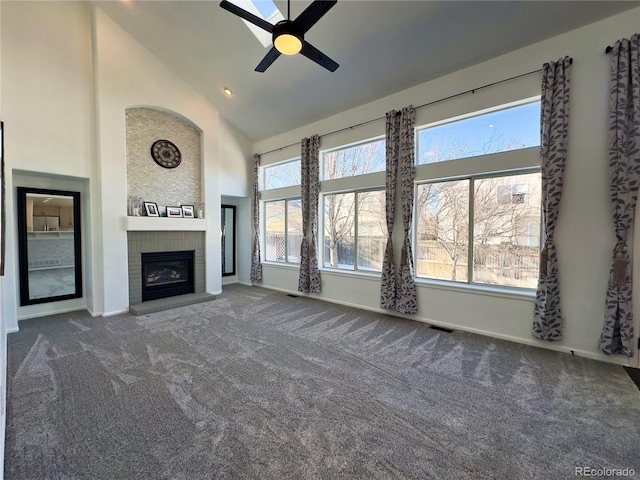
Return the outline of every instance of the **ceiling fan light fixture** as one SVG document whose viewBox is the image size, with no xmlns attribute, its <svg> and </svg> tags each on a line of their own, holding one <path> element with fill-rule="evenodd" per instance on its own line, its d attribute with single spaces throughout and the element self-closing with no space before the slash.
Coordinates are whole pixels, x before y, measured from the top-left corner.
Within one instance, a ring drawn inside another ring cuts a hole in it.
<svg viewBox="0 0 640 480">
<path fill-rule="evenodd" d="M 294 55 L 298 53 L 302 50 L 303 42 L 303 36 L 297 32 L 293 22 L 284 19 L 276 24 L 273 29 L 273 42 L 274 46 L 281 54 L 288 55 Z"/>
<path fill-rule="evenodd" d="M 300 52 L 302 48 L 302 43 L 301 39 L 296 36 L 292 34 L 284 33 L 275 38 L 274 43 L 275 48 L 282 54 L 287 55 L 294 55 Z"/>
</svg>

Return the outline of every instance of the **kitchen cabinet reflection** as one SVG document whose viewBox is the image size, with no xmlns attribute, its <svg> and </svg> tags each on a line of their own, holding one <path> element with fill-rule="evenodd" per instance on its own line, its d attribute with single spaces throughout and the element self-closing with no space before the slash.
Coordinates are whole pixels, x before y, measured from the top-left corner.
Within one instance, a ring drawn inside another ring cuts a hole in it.
<svg viewBox="0 0 640 480">
<path fill-rule="evenodd" d="M 82 293 L 80 217 L 80 193 L 71 192 L 18 187 L 18 213 L 20 280 L 20 304 L 25 305 L 49 302 L 81 297 Z"/>
</svg>

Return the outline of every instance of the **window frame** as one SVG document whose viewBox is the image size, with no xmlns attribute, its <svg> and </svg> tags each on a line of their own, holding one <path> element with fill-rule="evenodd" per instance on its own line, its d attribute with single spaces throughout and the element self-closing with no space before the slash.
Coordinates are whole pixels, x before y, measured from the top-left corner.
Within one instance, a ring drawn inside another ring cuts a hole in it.
<svg viewBox="0 0 640 480">
<path fill-rule="evenodd" d="M 289 209 L 289 202 L 296 201 L 301 201 L 301 196 L 295 197 L 281 198 L 275 198 L 261 201 L 261 253 L 262 263 L 277 266 L 286 266 L 298 268 L 300 264 L 299 261 L 295 262 L 288 261 L 289 256 L 288 251 L 288 229 L 289 217 L 288 213 Z M 267 260 L 266 255 L 267 222 L 266 215 L 267 215 L 266 206 L 269 203 L 285 201 L 284 216 L 285 251 L 284 261 L 272 260 Z"/>
<path fill-rule="evenodd" d="M 416 284 L 452 291 L 473 293 L 519 299 L 534 299 L 536 294 L 536 288 L 529 288 L 473 282 L 473 230 L 475 187 L 474 180 L 486 178 L 541 172 L 540 153 L 540 145 L 536 146 L 476 156 L 460 158 L 439 162 L 419 164 L 419 132 L 426 129 L 514 107 L 541 102 L 541 95 L 535 95 L 482 109 L 429 122 L 415 127 L 414 139 L 415 159 L 414 198 L 411 241 L 412 245 L 414 266 L 417 266 L 418 216 L 418 184 L 463 180 L 469 180 L 469 229 L 467 269 L 468 279 L 464 281 L 456 281 L 419 277 L 415 267 L 414 277 Z M 543 242 L 543 230 L 544 220 L 541 208 L 540 213 L 540 249 Z"/>
<path fill-rule="evenodd" d="M 266 173 L 267 169 L 281 166 L 285 165 L 289 163 L 300 162 L 301 164 L 301 157 L 295 157 L 265 165 L 261 165 L 259 168 L 259 190 L 262 195 L 264 195 L 268 192 L 277 192 L 292 188 L 300 188 L 301 183 L 279 187 L 272 188 L 266 189 Z M 300 175 L 301 177 L 301 170 Z"/>
<path fill-rule="evenodd" d="M 385 192 L 384 186 L 372 186 L 368 187 L 345 190 L 334 190 L 321 193 L 319 201 L 319 227 L 318 232 L 320 237 L 318 243 L 321 248 L 319 255 L 319 268 L 329 272 L 353 274 L 357 274 L 377 277 L 381 277 L 382 269 L 378 271 L 371 269 L 362 269 L 358 268 L 358 256 L 359 252 L 358 239 L 358 194 L 370 192 Z M 354 194 L 354 218 L 353 222 L 354 240 L 354 261 L 353 268 L 348 269 L 344 268 L 336 268 L 325 265 L 326 261 L 324 244 L 325 234 L 325 197 L 331 195 L 351 194 Z"/>
<path fill-rule="evenodd" d="M 415 165 L 418 167 L 439 164 L 446 164 L 452 162 L 469 160 L 477 158 L 488 157 L 505 153 L 514 153 L 525 150 L 534 149 L 540 150 L 540 144 L 529 147 L 508 150 L 480 155 L 475 155 L 450 159 L 437 162 L 425 163 L 419 163 L 420 155 L 420 133 L 429 129 L 460 122 L 478 117 L 511 109 L 539 103 L 541 104 L 541 95 L 526 98 L 462 114 L 430 122 L 422 125 L 416 126 L 414 130 L 415 152 Z"/>
<path fill-rule="evenodd" d="M 386 151 L 386 135 L 383 134 L 358 141 L 325 149 L 319 152 L 320 157 L 319 174 L 321 183 L 328 182 L 338 182 L 356 178 L 365 177 L 369 175 L 384 174 L 386 170 L 386 160 L 385 163 L 385 167 L 383 170 L 375 172 L 369 172 L 357 175 L 329 179 L 325 178 L 325 155 L 340 150 L 346 150 L 363 145 L 376 143 L 382 141 L 383 143 L 383 151 Z"/>
<path fill-rule="evenodd" d="M 414 278 L 417 283 L 446 286 L 452 288 L 458 288 L 512 293 L 529 296 L 535 295 L 536 289 L 532 288 L 478 282 L 474 280 L 474 244 L 475 184 L 477 180 L 541 173 L 541 165 L 525 168 L 509 169 L 493 172 L 479 173 L 461 176 L 432 179 L 423 179 L 414 181 L 414 199 L 418 199 L 418 186 L 428 184 L 464 180 L 469 180 L 468 219 L 467 258 L 467 280 L 448 280 L 418 276 L 416 267 L 414 274 Z M 419 232 L 417 227 L 419 202 L 414 201 L 414 213 L 412 233 L 412 242 L 414 266 L 417 265 L 417 250 Z M 540 240 L 538 247 L 539 252 L 543 241 L 543 225 L 544 221 L 541 204 L 540 206 L 540 222 L 539 226 Z"/>
</svg>

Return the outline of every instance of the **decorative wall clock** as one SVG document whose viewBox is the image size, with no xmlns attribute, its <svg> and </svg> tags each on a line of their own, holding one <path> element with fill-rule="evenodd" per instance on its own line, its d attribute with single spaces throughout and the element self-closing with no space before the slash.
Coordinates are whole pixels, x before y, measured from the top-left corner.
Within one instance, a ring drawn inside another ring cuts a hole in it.
<svg viewBox="0 0 640 480">
<path fill-rule="evenodd" d="M 175 144 L 167 140 L 156 140 L 151 147 L 151 155 L 155 162 L 162 167 L 167 168 L 176 168 L 181 162 L 181 153 Z"/>
</svg>

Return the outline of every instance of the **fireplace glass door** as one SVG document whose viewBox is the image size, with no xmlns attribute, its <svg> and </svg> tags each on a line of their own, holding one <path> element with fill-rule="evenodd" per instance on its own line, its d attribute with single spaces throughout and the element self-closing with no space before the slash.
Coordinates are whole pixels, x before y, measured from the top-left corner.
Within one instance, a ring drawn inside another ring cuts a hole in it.
<svg viewBox="0 0 640 480">
<path fill-rule="evenodd" d="M 179 251 L 171 252 L 142 253 L 142 302 L 146 301 L 194 292 L 193 251 Z"/>
</svg>

